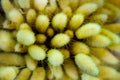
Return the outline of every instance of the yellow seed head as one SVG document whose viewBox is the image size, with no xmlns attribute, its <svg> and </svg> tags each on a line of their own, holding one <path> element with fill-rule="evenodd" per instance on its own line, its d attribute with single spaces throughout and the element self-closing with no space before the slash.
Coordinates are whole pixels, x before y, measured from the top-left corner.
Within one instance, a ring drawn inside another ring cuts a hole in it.
<svg viewBox="0 0 120 80">
<path fill-rule="evenodd" d="M 37 34 L 36 37 L 36 42 L 39 43 L 44 43 L 46 41 L 47 37 L 43 34 Z"/>
</svg>

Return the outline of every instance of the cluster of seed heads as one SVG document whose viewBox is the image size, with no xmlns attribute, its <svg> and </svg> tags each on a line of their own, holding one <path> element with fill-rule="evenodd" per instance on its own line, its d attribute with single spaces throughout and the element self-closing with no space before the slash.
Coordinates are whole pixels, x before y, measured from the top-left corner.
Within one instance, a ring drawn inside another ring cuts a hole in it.
<svg viewBox="0 0 120 80">
<path fill-rule="evenodd" d="M 120 23 L 112 23 L 120 18 L 120 8 L 106 0 L 1 0 L 1 5 L 3 10 L 5 14 L 5 17 L 1 16 L 2 21 L 0 21 L 0 36 L 0 80 L 108 80 L 106 79 L 113 80 L 120 80 L 120 73 L 118 69 L 120 60 L 120 36 L 118 35 L 120 32 Z"/>
</svg>

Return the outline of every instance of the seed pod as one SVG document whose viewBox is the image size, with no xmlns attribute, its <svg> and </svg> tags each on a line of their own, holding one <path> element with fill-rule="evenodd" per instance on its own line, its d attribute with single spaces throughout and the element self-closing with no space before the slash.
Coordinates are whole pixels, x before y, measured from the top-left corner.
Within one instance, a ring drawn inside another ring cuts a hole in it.
<svg viewBox="0 0 120 80">
<path fill-rule="evenodd" d="M 84 43 L 82 42 L 76 41 L 75 43 L 74 41 L 70 47 L 71 54 L 75 55 L 80 53 L 89 54 L 90 50 L 88 46 Z"/>
<path fill-rule="evenodd" d="M 46 71 L 46 76 L 48 80 L 53 80 L 54 79 L 54 75 L 51 69 L 50 70 L 50 66 L 47 66 Z"/>
<path fill-rule="evenodd" d="M 28 68 L 33 71 L 34 70 L 37 68 L 38 61 L 32 59 L 29 55 L 25 55 L 25 60 L 27 68 Z"/>
<path fill-rule="evenodd" d="M 99 24 L 95 23 L 88 23 L 82 26 L 76 30 L 75 34 L 78 39 L 83 39 L 97 34 L 101 31 L 101 26 Z"/>
<path fill-rule="evenodd" d="M 49 18 L 52 18 L 52 16 L 57 8 L 58 8 L 57 3 L 57 1 L 55 0 L 49 0 L 49 4 L 47 4 L 47 7 L 46 5 L 44 13 L 48 15 Z"/>
<path fill-rule="evenodd" d="M 62 54 L 63 54 L 65 60 L 66 59 L 70 57 L 70 51 L 67 49 L 62 49 L 64 48 L 60 49 L 59 49 Z"/>
<path fill-rule="evenodd" d="M 13 38 L 12 34 L 9 32 L 5 30 L 0 30 L 0 49 L 4 51 L 5 52 L 13 52 L 14 50 L 14 49 L 16 42 Z"/>
<path fill-rule="evenodd" d="M 45 42 L 47 38 L 46 35 L 42 34 L 37 34 L 36 37 L 36 42 L 39 43 L 44 43 Z"/>
<path fill-rule="evenodd" d="M 0 67 L 0 80 L 14 80 L 17 75 L 19 71 L 17 67 L 16 67 L 10 66 L 12 67 Z"/>
<path fill-rule="evenodd" d="M 30 80 L 45 80 L 46 72 L 44 68 L 45 67 L 40 67 L 36 68 L 33 72 L 32 76 L 31 76 Z"/>
<path fill-rule="evenodd" d="M 22 44 L 24 45 L 28 45 L 26 46 L 33 44 L 35 41 L 35 36 L 33 32 L 29 30 L 19 30 L 17 33 L 17 41 Z"/>
<path fill-rule="evenodd" d="M 77 0 L 72 1 L 74 0 L 69 0 L 70 4 L 69 5 L 73 11 L 76 10 L 79 5 L 79 2 L 81 1 Z"/>
<path fill-rule="evenodd" d="M 80 14 L 76 14 L 74 15 L 73 15 L 69 23 L 68 29 L 69 27 L 69 29 L 74 31 L 79 28 L 82 23 L 83 23 L 84 19 L 84 15 Z"/>
<path fill-rule="evenodd" d="M 120 43 L 120 37 L 116 34 L 106 29 L 102 28 L 101 33 L 102 34 L 109 38 L 111 40 L 112 44 L 116 44 Z"/>
<path fill-rule="evenodd" d="M 66 59 L 64 62 L 63 66 L 66 74 L 73 80 L 78 80 L 79 76 L 78 73 L 77 68 L 74 63 L 71 59 Z"/>
<path fill-rule="evenodd" d="M 7 13 L 8 20 L 9 20 L 13 23 L 15 23 L 15 26 L 19 26 L 20 24 L 24 22 L 24 18 L 22 14 L 16 9 L 11 9 L 13 10 L 9 11 L 8 15 Z"/>
<path fill-rule="evenodd" d="M 11 4 L 10 0 L 1 0 L 2 9 L 3 9 L 6 14 L 9 14 L 7 13 L 13 9 L 13 5 Z"/>
<path fill-rule="evenodd" d="M 63 77 L 64 73 L 61 65 L 59 66 L 55 66 L 49 65 L 52 72 L 56 80 L 59 80 Z"/>
<path fill-rule="evenodd" d="M 110 45 L 111 44 L 111 40 L 107 37 L 103 35 L 99 34 L 92 36 L 86 39 L 88 40 L 86 42 L 89 46 L 94 47 L 106 47 Z"/>
<path fill-rule="evenodd" d="M 70 42 L 70 38 L 67 34 L 61 33 L 57 34 L 51 39 L 51 46 L 60 48 L 61 47 L 65 46 L 66 45 Z"/>
<path fill-rule="evenodd" d="M 56 49 L 50 49 L 47 53 L 48 61 L 51 65 L 56 66 L 61 66 L 59 65 L 63 64 L 64 60 L 64 57 L 60 51 Z"/>
<path fill-rule="evenodd" d="M 22 69 L 20 73 L 19 73 L 15 79 L 16 80 L 28 80 L 32 72 L 27 68 L 23 68 L 25 69 Z"/>
<path fill-rule="evenodd" d="M 30 0 L 18 0 L 18 5 L 23 9 L 29 9 L 31 7 L 30 4 Z"/>
<path fill-rule="evenodd" d="M 81 0 L 79 4 L 83 4 L 88 3 L 90 2 L 95 3 L 99 6 L 97 7 L 102 7 L 104 5 L 105 1 L 103 0 Z"/>
<path fill-rule="evenodd" d="M 90 56 L 96 64 L 96 65 L 100 65 L 102 62 L 100 59 L 95 56 L 91 54 L 90 55 Z"/>
<path fill-rule="evenodd" d="M 34 0 L 33 4 L 34 2 L 34 8 L 39 11 L 39 12 L 44 11 L 45 7 L 47 6 L 48 0 Z"/>
<path fill-rule="evenodd" d="M 108 47 L 111 51 L 118 52 L 116 53 L 120 54 L 120 44 L 114 44 L 116 45 L 111 45 Z"/>
<path fill-rule="evenodd" d="M 62 12 L 66 14 L 69 20 L 70 17 L 71 19 L 72 13 L 73 15 L 71 7 L 67 6 L 68 7 L 63 8 Z"/>
<path fill-rule="evenodd" d="M 28 51 L 29 55 L 34 59 L 40 61 L 40 60 L 44 60 L 46 58 L 46 54 L 45 50 L 40 47 L 36 45 L 31 45 L 30 47 L 29 45 Z"/>
<path fill-rule="evenodd" d="M 89 3 L 85 3 L 85 4 L 79 6 L 75 12 L 75 13 L 80 14 L 78 13 L 85 15 L 83 16 L 88 16 L 89 15 L 96 11 L 98 9 L 98 5 L 94 3 L 90 2 Z"/>
<path fill-rule="evenodd" d="M 55 15 L 52 20 L 52 27 L 57 31 L 63 31 L 67 24 L 67 18 L 66 14 L 62 13 L 59 13 Z"/>
<path fill-rule="evenodd" d="M 14 23 L 10 23 L 12 22 L 8 20 L 5 20 L 3 23 L 3 28 L 5 29 L 12 30 L 16 29 L 16 27 Z"/>
<path fill-rule="evenodd" d="M 81 76 L 81 80 L 102 80 L 100 78 L 93 76 L 83 73 Z"/>
<path fill-rule="evenodd" d="M 45 33 L 48 27 L 49 27 L 50 21 L 49 23 L 49 18 L 45 15 L 40 15 L 36 18 L 35 25 L 36 30 L 42 33 Z"/>
<path fill-rule="evenodd" d="M 67 29 L 64 33 L 66 34 L 71 38 L 75 37 L 74 36 L 74 32 L 73 31 L 68 29 L 68 31 Z"/>
<path fill-rule="evenodd" d="M 27 49 L 28 47 L 21 44 L 17 43 L 14 48 L 14 51 L 18 53 L 23 53 L 27 52 Z"/>
<path fill-rule="evenodd" d="M 107 50 L 103 48 L 91 48 L 91 53 L 106 63 L 111 65 L 115 65 L 119 63 L 119 60 Z"/>
<path fill-rule="evenodd" d="M 98 14 L 94 14 L 91 18 L 90 16 L 91 21 L 101 24 L 102 24 L 106 23 L 108 19 L 108 15 L 107 14 L 99 13 Z"/>
<path fill-rule="evenodd" d="M 93 61 L 91 57 L 90 57 L 85 54 L 77 54 L 75 57 L 75 62 L 79 69 L 80 69 L 84 72 L 91 75 L 95 76 L 99 74 L 99 70 Z"/>
<path fill-rule="evenodd" d="M 25 61 L 23 57 L 20 55 L 13 53 L 0 53 L 0 64 L 8 66 L 13 66 L 11 65 L 18 66 L 24 66 L 25 65 Z"/>
<path fill-rule="evenodd" d="M 35 21 L 37 14 L 35 10 L 33 9 L 29 9 L 26 15 L 27 22 L 30 24 L 33 24 Z"/>
<path fill-rule="evenodd" d="M 119 33 L 120 31 L 120 23 L 112 23 L 110 24 L 105 24 L 103 27 L 115 33 Z"/>
</svg>

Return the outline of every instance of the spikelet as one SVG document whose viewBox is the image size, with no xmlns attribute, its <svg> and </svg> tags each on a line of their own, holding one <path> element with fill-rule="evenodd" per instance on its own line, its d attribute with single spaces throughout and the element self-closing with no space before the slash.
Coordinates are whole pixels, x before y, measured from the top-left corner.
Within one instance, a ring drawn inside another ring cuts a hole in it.
<svg viewBox="0 0 120 80">
<path fill-rule="evenodd" d="M 105 28 L 115 33 L 119 33 L 120 31 L 120 23 L 114 23 L 110 24 L 107 24 L 102 27 Z"/>
<path fill-rule="evenodd" d="M 39 60 L 37 61 L 44 60 L 46 58 L 46 54 L 45 50 L 40 47 L 37 45 L 32 45 L 28 47 L 28 52 L 31 57 L 35 60 Z"/>
<path fill-rule="evenodd" d="M 82 15 L 87 16 L 91 14 L 97 10 L 98 6 L 96 3 L 88 2 L 90 3 L 86 3 L 84 4 L 79 6 L 75 12 L 75 13 L 79 14 L 78 13 L 84 14 Z"/>
<path fill-rule="evenodd" d="M 28 45 L 26 46 L 33 44 L 35 41 L 35 36 L 34 32 L 31 32 L 33 31 L 22 29 L 24 30 L 19 30 L 17 33 L 17 41 L 22 44 L 24 45 Z"/>
<path fill-rule="evenodd" d="M 56 66 L 61 66 L 59 65 L 63 64 L 64 58 L 63 54 L 58 50 L 56 49 L 50 49 L 47 53 L 48 61 L 51 65 Z"/>
<path fill-rule="evenodd" d="M 89 54 L 90 50 L 88 46 L 84 43 L 79 41 L 75 41 L 77 42 L 73 42 L 70 47 L 71 54 L 75 55 L 80 53 Z"/>
<path fill-rule="evenodd" d="M 11 4 L 10 0 L 1 0 L 1 4 L 3 9 L 6 14 L 13 9 L 13 5 Z"/>
<path fill-rule="evenodd" d="M 63 54 L 65 60 L 66 59 L 70 57 L 70 51 L 67 49 L 62 48 L 60 49 L 59 49 L 62 54 Z"/>
<path fill-rule="evenodd" d="M 75 31 L 75 34 L 78 39 L 83 39 L 97 34 L 101 31 L 101 26 L 99 24 L 95 23 L 89 23 L 85 24 L 79 28 Z"/>
<path fill-rule="evenodd" d="M 0 67 L 0 80 L 14 80 L 17 75 L 19 71 L 17 67 L 12 66 L 10 67 Z"/>
<path fill-rule="evenodd" d="M 33 24 L 35 21 L 37 14 L 35 10 L 33 9 L 29 9 L 26 15 L 26 19 L 29 24 Z"/>
<path fill-rule="evenodd" d="M 81 75 L 81 80 L 102 80 L 98 78 L 84 73 Z"/>
<path fill-rule="evenodd" d="M 77 68 L 74 63 L 71 59 L 66 59 L 64 62 L 63 66 L 66 74 L 73 80 L 78 80 L 79 79 L 79 75 L 77 69 Z"/>
<path fill-rule="evenodd" d="M 33 61 L 33 57 L 32 59 L 29 55 L 25 55 L 25 60 L 27 68 L 33 71 L 34 70 L 37 68 L 38 61 L 34 60 Z"/>
<path fill-rule="evenodd" d="M 108 47 L 111 51 L 118 52 L 116 53 L 120 54 L 120 44 L 114 44 L 116 45 L 111 45 Z"/>
<path fill-rule="evenodd" d="M 52 37 L 54 34 L 54 30 L 53 29 L 49 27 L 46 32 L 46 34 L 48 37 Z"/>
<path fill-rule="evenodd" d="M 106 47 L 110 45 L 111 44 L 111 40 L 107 37 L 103 35 L 99 34 L 92 36 L 86 39 L 88 40 L 86 42 L 89 46 L 94 47 Z"/>
<path fill-rule="evenodd" d="M 120 73 L 118 71 L 111 67 L 107 66 L 100 66 L 99 69 L 100 69 L 100 73 L 98 77 L 102 79 L 116 80 L 119 80 L 120 78 Z"/>
<path fill-rule="evenodd" d="M 14 80 L 28 80 L 32 72 L 27 68 L 24 68 L 24 70 L 23 68 Z"/>
<path fill-rule="evenodd" d="M 37 34 L 36 37 L 36 42 L 39 43 L 44 43 L 45 42 L 47 38 L 46 35 L 42 34 Z"/>
<path fill-rule="evenodd" d="M 45 80 L 46 72 L 44 68 L 45 67 L 40 67 L 36 68 L 33 72 L 32 76 L 31 76 L 30 80 Z"/>
<path fill-rule="evenodd" d="M 115 65 L 119 63 L 119 60 L 106 49 L 104 48 L 91 48 L 91 53 L 93 54 L 100 59 L 106 63 L 111 65 Z"/>
<path fill-rule="evenodd" d="M 64 73 L 61 65 L 59 66 L 55 66 L 49 65 L 50 68 L 55 79 L 55 80 L 59 80 L 63 77 Z"/>
<path fill-rule="evenodd" d="M 14 46 L 14 51 L 18 53 L 23 53 L 27 52 L 28 47 L 23 45 L 19 43 L 16 43 L 15 48 Z"/>
<path fill-rule="evenodd" d="M 18 4 L 21 8 L 25 9 L 29 9 L 31 7 L 30 4 L 30 0 L 18 0 Z"/>
<path fill-rule="evenodd" d="M 13 38 L 12 34 L 8 31 L 4 30 L 0 30 L 0 49 L 6 52 L 10 52 L 14 51 L 14 49 L 16 42 Z"/>
<path fill-rule="evenodd" d="M 51 39 L 51 46 L 60 48 L 61 47 L 65 46 L 66 45 L 70 42 L 70 38 L 67 34 L 61 33 L 57 34 Z"/>
<path fill-rule="evenodd" d="M 74 31 L 79 28 L 82 23 L 83 23 L 84 19 L 84 15 L 80 14 L 77 14 L 73 15 L 69 23 L 68 28 L 69 29 Z"/>
<path fill-rule="evenodd" d="M 47 6 L 48 0 L 34 0 L 33 2 L 34 8 L 40 12 L 43 12 L 46 6 Z"/>
<path fill-rule="evenodd" d="M 49 26 L 49 18 L 45 15 L 38 15 L 35 22 L 36 30 L 42 33 L 45 33 L 47 29 Z"/>
<path fill-rule="evenodd" d="M 110 39 L 112 44 L 116 44 L 120 43 L 120 37 L 116 34 L 106 29 L 102 28 L 101 33 L 102 34 L 109 38 Z"/>
<path fill-rule="evenodd" d="M 14 65 L 15 66 L 21 66 L 21 67 L 25 65 L 25 61 L 23 57 L 20 55 L 13 53 L 0 53 L 0 64 L 8 66 L 10 65 L 10 66 Z"/>
<path fill-rule="evenodd" d="M 67 18 L 66 14 L 62 13 L 59 13 L 55 15 L 52 20 L 52 27 L 57 31 L 63 31 L 67 24 Z"/>
<path fill-rule="evenodd" d="M 86 73 L 91 75 L 96 76 L 99 74 L 99 70 L 95 63 L 94 62 L 91 57 L 85 54 L 78 54 L 76 55 L 75 56 L 75 62 L 79 69 Z"/>
<path fill-rule="evenodd" d="M 75 37 L 74 36 L 74 32 L 73 31 L 68 29 L 68 31 L 67 29 L 64 33 L 66 34 L 71 38 Z"/>
<path fill-rule="evenodd" d="M 80 0 L 80 2 L 78 3 L 83 4 L 90 2 L 96 3 L 98 6 L 98 7 L 102 7 L 104 5 L 105 1 L 103 0 Z"/>
</svg>

